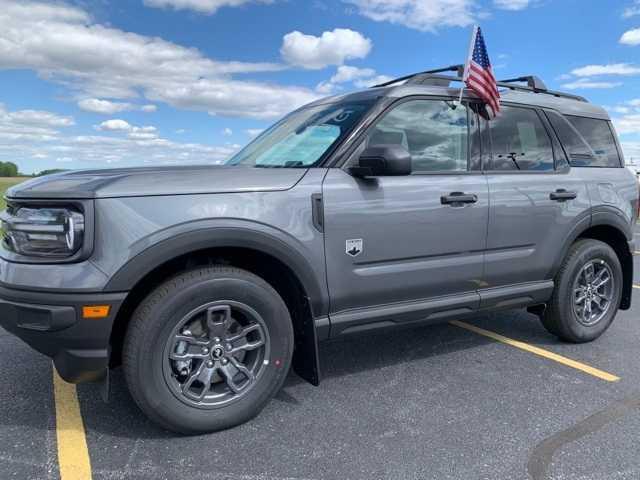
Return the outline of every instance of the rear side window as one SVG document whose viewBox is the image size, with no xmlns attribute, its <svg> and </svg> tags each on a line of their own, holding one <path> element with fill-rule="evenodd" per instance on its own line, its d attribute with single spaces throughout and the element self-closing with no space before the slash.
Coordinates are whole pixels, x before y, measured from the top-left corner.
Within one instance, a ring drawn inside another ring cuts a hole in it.
<svg viewBox="0 0 640 480">
<path fill-rule="evenodd" d="M 578 166 L 601 167 L 621 167 L 621 161 L 614 136 L 611 128 L 609 122 L 605 120 L 573 116 L 565 116 L 569 121 L 586 141 L 593 151 L 594 157 L 580 160 L 581 163 L 572 160 L 572 165 Z"/>
<path fill-rule="evenodd" d="M 500 115 L 490 122 L 490 128 L 493 157 L 491 170 L 502 171 L 554 171 L 554 156 L 549 136 L 537 112 L 531 109 L 503 106 Z"/>
<path fill-rule="evenodd" d="M 570 159 L 571 164 L 575 166 L 582 166 L 586 162 L 591 162 L 594 155 L 592 150 L 573 126 L 561 115 L 555 112 L 547 111 L 546 114 L 553 128 L 556 132 L 566 151 Z"/>
</svg>

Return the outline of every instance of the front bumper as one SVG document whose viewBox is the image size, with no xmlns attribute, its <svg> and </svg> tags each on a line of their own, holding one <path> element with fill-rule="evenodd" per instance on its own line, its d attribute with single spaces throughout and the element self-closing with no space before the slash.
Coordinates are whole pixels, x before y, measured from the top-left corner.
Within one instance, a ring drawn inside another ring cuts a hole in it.
<svg viewBox="0 0 640 480">
<path fill-rule="evenodd" d="M 22 290 L 0 286 L 0 326 L 21 339 L 34 349 L 52 358 L 59 374 L 66 381 L 76 383 L 101 380 L 108 370 L 110 353 L 109 340 L 114 320 L 127 293 L 66 293 Z M 98 319 L 82 319 L 82 307 L 86 305 L 110 305 L 109 317 Z"/>
</svg>

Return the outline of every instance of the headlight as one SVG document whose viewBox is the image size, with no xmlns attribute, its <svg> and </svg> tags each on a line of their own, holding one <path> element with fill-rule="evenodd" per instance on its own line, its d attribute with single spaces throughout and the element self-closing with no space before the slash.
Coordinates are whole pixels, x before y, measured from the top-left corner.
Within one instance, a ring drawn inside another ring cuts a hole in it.
<svg viewBox="0 0 640 480">
<path fill-rule="evenodd" d="M 0 215 L 4 233 L 3 244 L 6 249 L 20 255 L 35 257 L 58 258 L 65 258 L 73 255 L 82 247 L 84 235 L 84 215 L 78 211 L 71 208 L 15 207 L 10 207 Z"/>
</svg>

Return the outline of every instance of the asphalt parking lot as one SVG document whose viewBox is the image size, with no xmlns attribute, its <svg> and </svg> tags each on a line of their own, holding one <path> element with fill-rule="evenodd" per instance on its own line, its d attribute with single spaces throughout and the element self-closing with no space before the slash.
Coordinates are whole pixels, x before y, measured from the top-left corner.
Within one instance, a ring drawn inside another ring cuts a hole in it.
<svg viewBox="0 0 640 480">
<path fill-rule="evenodd" d="M 331 342 L 321 347 L 324 380 L 320 387 L 313 387 L 292 374 L 284 388 L 256 420 L 232 430 L 200 437 L 179 437 L 156 428 L 137 410 L 127 391 L 120 370 L 112 375 L 112 401 L 104 405 L 96 385 L 69 386 L 53 380 L 51 362 L 0 329 L 0 479 L 70 479 L 91 476 L 95 479 L 206 479 L 225 480 L 316 479 L 640 479 L 640 453 L 636 438 L 640 427 L 640 297 L 637 290 L 632 309 L 619 314 L 611 329 L 599 340 L 589 345 L 567 345 L 547 334 L 536 318 L 522 311 L 477 316 L 466 323 L 506 337 L 501 342 L 460 325 L 449 324 Z M 557 354 L 580 363 L 581 370 L 540 354 Z M 640 257 L 636 257 L 636 284 L 640 285 Z M 510 346 L 509 338 L 523 343 Z M 81 416 L 73 417 L 77 404 Z"/>
</svg>

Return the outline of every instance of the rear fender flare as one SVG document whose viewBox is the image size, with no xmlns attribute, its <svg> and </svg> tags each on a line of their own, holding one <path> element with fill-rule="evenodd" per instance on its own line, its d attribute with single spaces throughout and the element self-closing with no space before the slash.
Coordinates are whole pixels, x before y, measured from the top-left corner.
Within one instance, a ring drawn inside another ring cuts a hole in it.
<svg viewBox="0 0 640 480">
<path fill-rule="evenodd" d="M 619 209 L 612 206 L 601 205 L 595 208 L 590 211 L 590 215 L 582 217 L 575 225 L 565 242 L 553 265 L 553 270 L 549 273 L 548 278 L 554 278 L 567 255 L 572 244 L 590 228 L 598 226 L 607 226 L 617 229 L 630 243 L 633 239 L 633 228 L 627 216 Z M 633 282 L 633 259 L 630 254 L 627 259 L 621 259 L 623 264 L 622 267 L 625 274 L 625 280 L 621 308 L 626 310 L 630 305 Z"/>
</svg>

